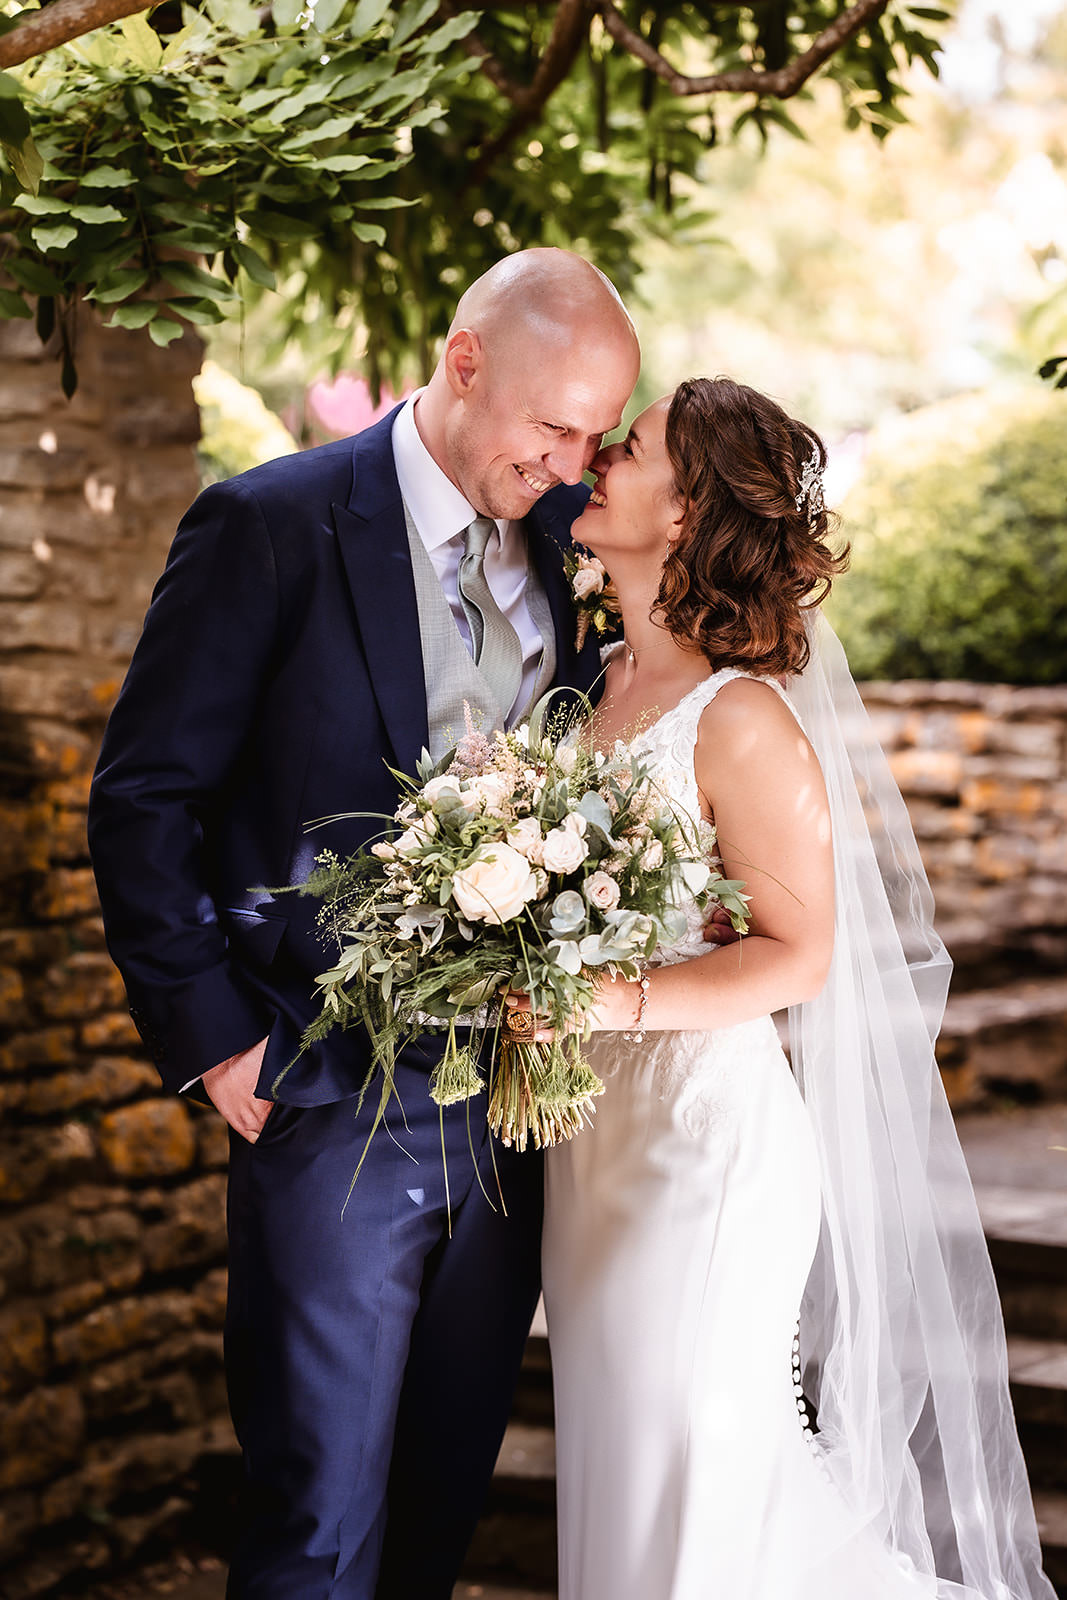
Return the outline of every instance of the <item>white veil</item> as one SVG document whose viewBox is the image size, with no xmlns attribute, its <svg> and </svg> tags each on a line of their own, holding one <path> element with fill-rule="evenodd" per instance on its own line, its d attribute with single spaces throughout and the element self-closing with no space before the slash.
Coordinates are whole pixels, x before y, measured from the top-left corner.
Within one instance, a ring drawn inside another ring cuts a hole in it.
<svg viewBox="0 0 1067 1600">
<path fill-rule="evenodd" d="M 1005 1339 L 998 1295 L 971 1185 L 933 1054 L 951 972 L 949 958 L 932 925 L 933 902 L 904 803 L 877 741 L 835 634 L 818 612 L 809 623 L 811 662 L 787 689 L 821 764 L 830 796 L 837 892 L 836 948 L 828 981 L 818 998 L 790 1010 L 791 1058 L 815 1131 L 822 1165 L 824 1204 L 821 1238 L 803 1304 L 801 1332 L 806 1389 L 817 1410 L 820 1454 L 856 1518 L 930 1582 L 940 1600 L 1053 1600 L 1054 1591 L 1043 1574 L 1035 1518 L 1009 1397 Z"/>
</svg>

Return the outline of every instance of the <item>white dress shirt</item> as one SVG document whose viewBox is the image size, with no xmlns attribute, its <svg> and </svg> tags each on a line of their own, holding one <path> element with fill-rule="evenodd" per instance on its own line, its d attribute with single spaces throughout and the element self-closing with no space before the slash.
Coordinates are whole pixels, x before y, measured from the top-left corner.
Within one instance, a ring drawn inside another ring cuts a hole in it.
<svg viewBox="0 0 1067 1600">
<path fill-rule="evenodd" d="M 458 568 L 464 552 L 465 529 L 479 514 L 433 459 L 419 434 L 414 411 L 422 389 L 409 398 L 394 422 L 392 440 L 396 469 L 402 495 L 439 580 L 457 626 L 469 651 L 474 649 L 458 589 Z M 543 643 L 526 604 L 527 553 L 526 540 L 521 524 L 499 519 L 486 547 L 484 567 L 487 584 L 500 609 L 516 631 L 522 649 L 523 673 L 515 704 L 522 708 L 530 700 L 535 686 Z"/>
</svg>

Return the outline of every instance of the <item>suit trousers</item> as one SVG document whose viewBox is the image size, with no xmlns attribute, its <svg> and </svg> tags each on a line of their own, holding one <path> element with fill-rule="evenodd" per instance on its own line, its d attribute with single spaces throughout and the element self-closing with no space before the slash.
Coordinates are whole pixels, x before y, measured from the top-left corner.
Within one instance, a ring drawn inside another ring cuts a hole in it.
<svg viewBox="0 0 1067 1600">
<path fill-rule="evenodd" d="M 493 1472 L 538 1291 L 543 1168 L 539 1155 L 504 1149 L 486 1133 L 484 1095 L 443 1111 L 444 1164 L 439 1108 L 429 1099 L 426 1064 L 409 1047 L 396 1072 L 403 1110 L 394 1101 L 349 1196 L 349 1187 L 377 1107 L 377 1093 L 315 1107 L 275 1106 L 256 1145 L 231 1134 L 229 1193 L 230 1281 L 226 1329 L 226 1360 L 231 1409 L 245 1461 L 248 1518 L 231 1566 L 227 1600 L 448 1600 Z"/>
</svg>

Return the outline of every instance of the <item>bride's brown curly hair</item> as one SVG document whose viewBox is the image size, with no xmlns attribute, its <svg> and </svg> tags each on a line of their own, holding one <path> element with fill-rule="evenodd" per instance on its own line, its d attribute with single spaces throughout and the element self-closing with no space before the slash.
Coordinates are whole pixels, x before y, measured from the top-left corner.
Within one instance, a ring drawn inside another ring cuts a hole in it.
<svg viewBox="0 0 1067 1600">
<path fill-rule="evenodd" d="M 834 577 L 848 566 L 848 546 L 836 555 L 827 542 L 832 519 L 821 505 L 810 523 L 807 502 L 797 509 L 802 469 L 813 457 L 824 466 L 827 452 L 820 437 L 761 393 L 724 377 L 686 380 L 675 390 L 666 423 L 666 445 L 683 509 L 678 533 L 670 545 L 654 609 L 679 643 L 697 646 L 716 670 L 730 666 L 773 677 L 800 672 L 810 656 L 802 613 L 826 598 Z"/>
</svg>

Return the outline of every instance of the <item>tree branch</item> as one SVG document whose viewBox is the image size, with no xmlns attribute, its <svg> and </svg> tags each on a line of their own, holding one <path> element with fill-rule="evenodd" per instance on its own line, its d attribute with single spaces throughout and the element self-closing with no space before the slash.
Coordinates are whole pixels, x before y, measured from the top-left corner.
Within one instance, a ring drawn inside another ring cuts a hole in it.
<svg viewBox="0 0 1067 1600">
<path fill-rule="evenodd" d="M 482 71 L 489 80 L 506 99 L 516 105 L 527 91 L 510 78 L 501 64 L 475 30 L 467 34 L 462 42 L 467 53 L 478 60 Z M 440 0 L 438 12 L 443 19 L 453 18 L 460 13 L 461 6 L 450 0 Z"/>
<path fill-rule="evenodd" d="M 589 25 L 597 7 L 597 0 L 561 0 L 556 7 L 551 34 L 529 86 L 518 90 L 510 96 L 515 109 L 514 114 L 498 135 L 482 148 L 471 176 L 471 182 L 479 182 L 499 157 L 521 133 L 536 122 L 549 98 L 569 74 L 588 34 Z"/>
<path fill-rule="evenodd" d="M 9 32 L 0 36 L 0 69 L 11 67 L 123 17 L 150 9 L 159 0 L 55 0 Z"/>
<path fill-rule="evenodd" d="M 846 43 L 887 9 L 888 0 L 859 0 L 825 29 L 806 50 L 786 66 L 776 70 L 740 69 L 698 78 L 679 73 L 645 38 L 630 27 L 611 0 L 597 0 L 597 7 L 612 38 L 664 82 L 673 93 L 679 97 L 723 92 L 748 93 L 785 99 L 797 93 L 807 80 Z"/>
</svg>

